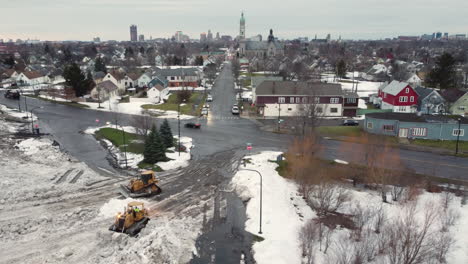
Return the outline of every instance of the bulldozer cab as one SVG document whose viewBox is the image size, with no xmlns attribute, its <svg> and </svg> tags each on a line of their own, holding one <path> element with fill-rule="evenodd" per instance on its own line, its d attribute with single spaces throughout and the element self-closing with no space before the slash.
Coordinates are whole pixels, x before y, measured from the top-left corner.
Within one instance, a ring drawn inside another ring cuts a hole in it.
<svg viewBox="0 0 468 264">
<path fill-rule="evenodd" d="M 152 178 L 153 180 L 154 174 L 154 172 L 149 170 L 147 171 L 145 171 L 140 174 L 140 178 L 145 185 L 149 183 Z"/>
</svg>

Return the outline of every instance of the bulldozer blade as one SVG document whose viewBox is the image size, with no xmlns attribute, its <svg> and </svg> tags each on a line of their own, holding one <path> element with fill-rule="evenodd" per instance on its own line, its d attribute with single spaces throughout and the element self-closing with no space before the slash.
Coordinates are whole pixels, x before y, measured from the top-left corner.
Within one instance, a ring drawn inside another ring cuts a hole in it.
<svg viewBox="0 0 468 264">
<path fill-rule="evenodd" d="M 119 191 L 124 197 L 129 198 L 134 198 L 145 197 L 153 195 L 154 194 L 144 192 L 140 193 L 134 193 L 130 192 L 126 186 L 120 185 Z"/>
</svg>

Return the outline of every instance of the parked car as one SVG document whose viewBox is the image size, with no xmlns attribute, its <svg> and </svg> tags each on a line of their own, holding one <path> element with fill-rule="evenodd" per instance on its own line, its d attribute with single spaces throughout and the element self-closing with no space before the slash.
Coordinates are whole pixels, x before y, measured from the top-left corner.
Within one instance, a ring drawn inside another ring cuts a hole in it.
<svg viewBox="0 0 468 264">
<path fill-rule="evenodd" d="M 184 127 L 185 126 L 187 128 L 192 128 L 199 129 L 201 128 L 201 124 L 197 122 L 188 122 L 190 123 L 185 123 Z"/>
<path fill-rule="evenodd" d="M 344 120 L 342 125 L 345 126 L 359 126 L 359 121 L 355 120 L 347 119 L 349 120 Z"/>
<path fill-rule="evenodd" d="M 240 113 L 239 108 L 237 105 L 235 105 L 233 106 L 231 112 L 232 110 L 232 114 L 237 115 L 239 115 L 239 111 Z"/>
<path fill-rule="evenodd" d="M 208 95 L 206 99 L 206 102 L 212 102 L 213 100 L 212 96 L 210 95 Z"/>
<path fill-rule="evenodd" d="M 6 93 L 5 91 L 4 97 L 10 99 L 14 99 L 18 100 L 20 98 L 20 94 L 18 90 L 6 90 Z"/>
</svg>

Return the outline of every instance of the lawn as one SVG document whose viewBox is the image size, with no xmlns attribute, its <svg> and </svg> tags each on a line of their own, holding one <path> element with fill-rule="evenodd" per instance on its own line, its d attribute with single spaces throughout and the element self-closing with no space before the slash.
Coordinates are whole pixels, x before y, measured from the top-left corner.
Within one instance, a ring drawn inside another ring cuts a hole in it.
<svg viewBox="0 0 468 264">
<path fill-rule="evenodd" d="M 320 135 L 325 136 L 339 136 L 356 137 L 361 135 L 363 131 L 362 131 L 361 127 L 357 126 L 322 126 L 317 129 Z"/>
<path fill-rule="evenodd" d="M 95 134 L 98 139 L 106 139 L 112 142 L 113 145 L 118 146 L 121 151 L 124 151 L 124 147 L 122 146 L 124 143 L 124 138 L 123 134 L 125 134 L 125 144 L 128 145 L 126 150 L 133 153 L 142 154 L 144 150 L 144 143 L 131 142 L 137 140 L 143 141 L 144 140 L 142 136 L 136 134 L 124 132 L 120 130 L 112 128 L 103 128 L 99 130 Z"/>
<path fill-rule="evenodd" d="M 177 95 L 175 94 L 171 94 L 173 95 L 170 95 L 166 103 L 158 105 L 148 104 L 147 104 L 140 106 L 145 109 L 157 109 L 167 111 L 178 111 Z M 180 112 L 181 114 L 190 115 L 196 115 L 198 114 L 202 104 L 204 101 L 202 100 L 199 107 L 195 111 L 194 113 L 193 108 L 194 103 L 198 101 L 203 94 L 199 93 L 192 93 L 191 97 L 188 103 L 184 104 L 185 105 L 180 106 Z"/>
<path fill-rule="evenodd" d="M 454 140 L 439 140 L 419 139 L 410 140 L 411 144 L 428 147 L 440 148 L 452 150 L 455 152 L 456 146 L 456 141 Z M 459 152 L 464 152 L 464 151 L 468 152 L 468 142 L 466 141 L 459 141 Z"/>
</svg>

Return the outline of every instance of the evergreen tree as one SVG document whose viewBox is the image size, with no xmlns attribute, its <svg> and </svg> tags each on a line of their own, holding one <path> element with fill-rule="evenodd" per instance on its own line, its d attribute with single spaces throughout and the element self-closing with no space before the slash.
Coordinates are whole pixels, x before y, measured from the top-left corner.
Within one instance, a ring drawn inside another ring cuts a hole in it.
<svg viewBox="0 0 468 264">
<path fill-rule="evenodd" d="M 140 47 L 139 51 L 143 56 L 145 53 L 145 48 L 144 47 Z"/>
<path fill-rule="evenodd" d="M 79 97 L 85 95 L 87 91 L 86 82 L 85 76 L 84 75 L 77 64 L 76 63 L 72 63 L 71 65 L 66 66 L 63 73 L 63 77 L 65 78 L 66 82 L 66 84 L 72 87 L 75 93 L 75 96 Z"/>
<path fill-rule="evenodd" d="M 336 67 L 336 75 L 341 78 L 345 77 L 346 75 L 346 64 L 344 60 L 342 58 L 338 63 Z"/>
<path fill-rule="evenodd" d="M 48 44 L 46 44 L 44 50 L 45 53 L 48 54 L 50 53 L 50 48 Z"/>
<path fill-rule="evenodd" d="M 456 71 L 455 64 L 456 62 L 452 55 L 448 53 L 444 53 L 436 59 L 436 65 L 430 72 L 427 81 L 429 85 L 439 87 L 443 89 L 456 87 Z"/>
<path fill-rule="evenodd" d="M 204 61 L 202 56 L 197 56 L 195 59 L 195 65 L 198 66 L 203 66 Z"/>
<path fill-rule="evenodd" d="M 156 125 L 153 124 L 153 125 L 148 136 L 146 137 L 144 151 L 143 156 L 144 154 L 144 162 L 149 164 L 153 164 L 159 161 L 166 161 L 167 159 L 166 155 L 165 154 L 165 150 L 161 137 L 158 132 Z"/>
<path fill-rule="evenodd" d="M 85 82 L 86 91 L 89 92 L 94 88 L 96 84 L 95 83 L 92 75 L 90 70 L 87 71 L 87 76 Z"/>
<path fill-rule="evenodd" d="M 151 150 L 154 155 L 156 162 L 163 161 L 167 161 L 167 158 L 165 152 L 166 148 L 165 147 L 162 139 L 161 136 L 157 130 L 156 131 L 153 136 L 153 145 L 152 150 Z"/>
<path fill-rule="evenodd" d="M 173 147 L 173 137 L 171 129 L 169 123 L 167 119 L 164 119 L 164 120 L 161 126 L 160 127 L 160 133 L 164 146 L 166 149 L 172 147 Z"/>
<path fill-rule="evenodd" d="M 156 162 L 155 159 L 153 151 L 154 145 L 154 135 L 157 131 L 156 126 L 154 123 L 149 133 L 145 140 L 144 153 L 143 151 L 144 158 L 144 162 L 146 163 L 153 164 Z"/>
<path fill-rule="evenodd" d="M 132 48 L 131 47 L 127 47 L 125 50 L 125 54 L 124 52 L 126 58 L 131 57 L 135 56 L 134 55 L 134 52 Z"/>
<path fill-rule="evenodd" d="M 11 56 L 9 57 L 4 60 L 4 64 L 8 65 L 10 69 L 13 68 L 13 67 L 16 63 L 13 57 Z"/>
<path fill-rule="evenodd" d="M 97 57 L 95 61 L 95 65 L 94 70 L 96 72 L 102 72 L 107 73 L 106 65 L 105 64 L 101 57 Z"/>
</svg>

